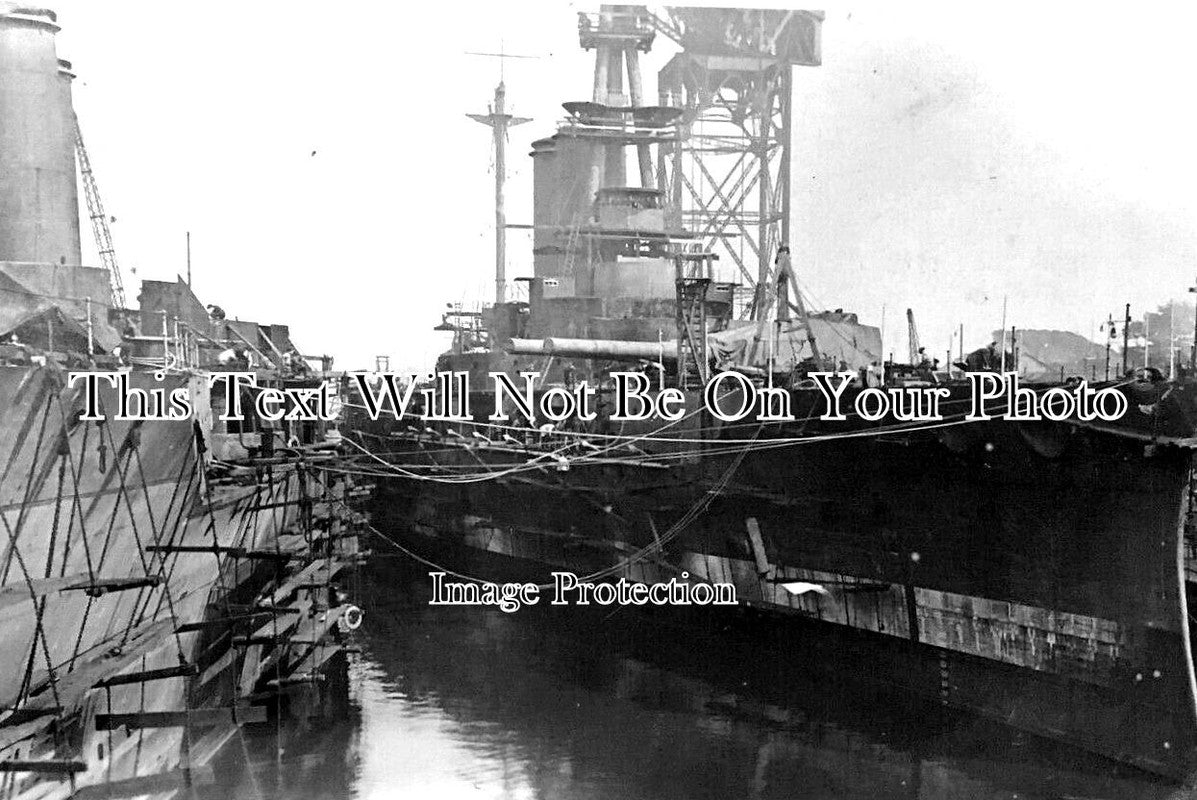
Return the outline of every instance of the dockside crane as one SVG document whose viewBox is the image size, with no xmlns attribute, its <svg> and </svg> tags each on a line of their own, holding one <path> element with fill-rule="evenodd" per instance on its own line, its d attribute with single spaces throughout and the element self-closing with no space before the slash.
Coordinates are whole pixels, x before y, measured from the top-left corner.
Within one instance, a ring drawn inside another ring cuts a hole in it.
<svg viewBox="0 0 1197 800">
<path fill-rule="evenodd" d="M 106 215 L 78 122 L 77 116 L 75 122 L 75 134 L 76 154 L 90 219 L 100 259 L 104 267 L 109 272 L 112 295 L 111 300 L 114 308 L 123 309 L 127 306 L 121 275 L 112 240 L 108 219 Z"/>
</svg>

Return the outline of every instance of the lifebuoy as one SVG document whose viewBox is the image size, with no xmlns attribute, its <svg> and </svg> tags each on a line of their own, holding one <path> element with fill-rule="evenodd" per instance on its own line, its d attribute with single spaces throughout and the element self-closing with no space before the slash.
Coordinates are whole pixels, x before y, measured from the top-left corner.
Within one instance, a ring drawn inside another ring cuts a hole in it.
<svg viewBox="0 0 1197 800">
<path fill-rule="evenodd" d="M 357 630 L 361 625 L 364 619 L 364 613 L 358 606 L 350 605 L 342 614 L 339 620 L 339 624 L 343 632 L 347 632 Z"/>
</svg>

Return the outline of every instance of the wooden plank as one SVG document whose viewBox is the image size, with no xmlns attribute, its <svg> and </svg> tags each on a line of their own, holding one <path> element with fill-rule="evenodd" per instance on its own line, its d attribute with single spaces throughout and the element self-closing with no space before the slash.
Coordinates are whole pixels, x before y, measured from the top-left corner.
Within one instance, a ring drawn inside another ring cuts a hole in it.
<svg viewBox="0 0 1197 800">
<path fill-rule="evenodd" d="M 321 647 L 336 649 L 336 643 L 325 638 L 329 632 L 337 623 L 344 612 L 349 606 L 343 605 L 323 612 L 314 617 L 302 617 L 288 641 L 294 647 L 284 653 L 284 648 L 275 648 L 261 663 L 259 674 L 266 674 L 278 661 L 288 673 L 295 671 L 291 662 L 293 658 L 296 664 L 309 663 L 312 648 Z M 313 671 L 306 668 L 301 671 Z"/>
<path fill-rule="evenodd" d="M 281 616 L 298 613 L 298 608 L 291 606 L 281 606 L 267 605 L 264 600 L 262 604 L 242 604 L 230 603 L 225 606 L 228 610 L 239 613 L 256 613 L 271 614 Z"/>
<path fill-rule="evenodd" d="M 0 728 L 0 751 L 4 751 L 14 745 L 41 733 L 50 727 L 59 717 L 52 715 L 48 715 L 43 717 L 35 719 L 9 727 Z"/>
<path fill-rule="evenodd" d="M 239 651 L 229 648 L 214 662 L 206 669 L 198 680 L 197 685 L 202 686 L 208 683 L 215 678 L 221 675 L 236 661 Z"/>
<path fill-rule="evenodd" d="M 231 646 L 236 647 L 249 647 L 259 645 L 265 646 L 272 645 L 285 641 L 283 637 L 277 638 L 270 636 L 258 636 L 234 636 L 231 642 Z"/>
<path fill-rule="evenodd" d="M 185 633 L 231 627 L 241 622 L 253 622 L 257 620 L 273 618 L 278 615 L 272 610 L 263 610 L 240 614 L 181 624 L 174 629 L 178 633 Z"/>
<path fill-rule="evenodd" d="M 118 674 L 102 679 L 95 684 L 95 688 L 104 688 L 113 686 L 142 683 L 150 681 L 182 677 L 189 677 L 198 674 L 198 668 L 194 665 L 182 665 L 180 666 Z"/>
<path fill-rule="evenodd" d="M 58 701 L 65 708 L 75 708 L 82 703 L 85 694 L 92 689 L 97 681 L 123 671 L 146 654 L 170 642 L 170 620 L 161 620 L 143 628 L 127 641 L 119 653 L 111 654 L 107 647 L 97 648 L 96 656 L 88 660 L 80 660 L 73 671 L 57 678 L 56 684 Z M 42 709 L 56 706 L 55 693 L 49 690 L 48 679 L 38 693 L 24 705 L 25 709 Z M 115 643 L 117 636 L 108 641 Z"/>
<path fill-rule="evenodd" d="M 297 673 L 323 675 L 320 671 L 329 660 L 344 649 L 336 643 L 329 642 L 326 646 L 313 649 L 293 668 Z"/>
<path fill-rule="evenodd" d="M 55 717 L 62 713 L 63 709 L 59 706 L 50 706 L 41 708 L 17 708 L 0 720 L 0 728 L 16 726 L 48 716 Z"/>
<path fill-rule="evenodd" d="M 111 592 L 124 591 L 158 586 L 162 581 L 162 577 L 158 575 L 146 575 L 121 578 L 97 578 L 84 581 L 63 587 L 62 591 L 81 590 L 91 597 L 98 597 Z"/>
<path fill-rule="evenodd" d="M 295 553 L 265 549 L 250 549 L 242 547 L 213 545 L 147 545 L 143 549 L 147 552 L 175 554 L 184 553 L 205 553 L 219 555 L 224 555 L 235 558 L 262 559 L 275 559 L 288 560 L 296 557 Z"/>
<path fill-rule="evenodd" d="M 286 676 L 279 679 L 272 679 L 267 681 L 267 685 L 273 688 L 287 688 L 297 686 L 310 685 L 322 682 L 326 680 L 326 676 L 318 672 Z"/>
<path fill-rule="evenodd" d="M 71 760 L 0 760 L 0 772 L 11 772 L 54 774 L 74 774 L 86 771 L 87 767 L 86 762 Z"/>
<path fill-rule="evenodd" d="M 324 578 L 330 581 L 345 565 L 335 559 L 318 559 L 285 581 L 272 593 L 271 604 L 276 606 L 280 605 L 303 584 L 312 582 L 315 578 Z"/>
<path fill-rule="evenodd" d="M 204 553 L 237 555 L 244 552 L 245 548 L 235 546 L 213 545 L 188 545 L 178 544 L 156 545 L 151 544 L 143 547 L 144 552 L 165 553 Z"/>
<path fill-rule="evenodd" d="M 237 724 L 260 723 L 267 721 L 267 709 L 263 706 L 241 706 L 243 707 L 205 708 L 176 711 L 138 712 L 107 714 L 96 714 L 95 721 L 96 729 L 101 731 L 114 730 L 124 727 L 132 730 L 158 728 L 219 725 L 228 723 Z"/>
<path fill-rule="evenodd" d="M 0 610 L 8 607 L 39 598 L 43 596 L 88 579 L 89 575 L 85 572 L 57 578 L 36 579 L 26 583 L 25 581 L 13 582 L 0 587 Z"/>
<path fill-rule="evenodd" d="M 310 505 L 315 502 L 315 498 L 296 498 L 296 499 L 259 504 L 248 506 L 246 511 L 251 512 L 291 506 Z"/>
<path fill-rule="evenodd" d="M 287 608 L 293 611 L 295 615 L 284 620 L 276 620 L 269 622 L 255 630 L 252 635 L 256 637 L 281 636 L 287 633 L 299 623 L 301 619 L 307 616 L 312 606 L 311 600 L 306 600 Z"/>
</svg>

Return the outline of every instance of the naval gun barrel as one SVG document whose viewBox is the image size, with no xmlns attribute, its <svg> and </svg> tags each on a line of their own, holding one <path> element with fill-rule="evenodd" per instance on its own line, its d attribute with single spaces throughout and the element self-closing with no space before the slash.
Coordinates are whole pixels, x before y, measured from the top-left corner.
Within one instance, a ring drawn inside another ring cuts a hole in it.
<svg viewBox="0 0 1197 800">
<path fill-rule="evenodd" d="M 573 339 L 552 337 L 543 339 L 512 339 L 506 349 L 513 355 L 548 355 L 568 357 L 636 361 L 643 360 L 668 362 L 677 360 L 677 344 L 674 340 L 660 343 L 652 342 L 617 340 Z"/>
</svg>

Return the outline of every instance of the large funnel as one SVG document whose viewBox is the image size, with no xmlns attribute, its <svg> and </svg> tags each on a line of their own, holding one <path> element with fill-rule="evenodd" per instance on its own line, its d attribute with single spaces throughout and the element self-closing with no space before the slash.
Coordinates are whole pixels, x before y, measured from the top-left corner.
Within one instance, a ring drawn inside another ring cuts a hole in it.
<svg viewBox="0 0 1197 800">
<path fill-rule="evenodd" d="M 79 216 L 74 147 L 74 124 L 70 83 L 73 77 L 66 62 L 60 62 L 55 51 L 56 15 L 51 11 L 0 1 L 0 261 L 34 262 L 77 265 L 81 262 Z"/>
</svg>

